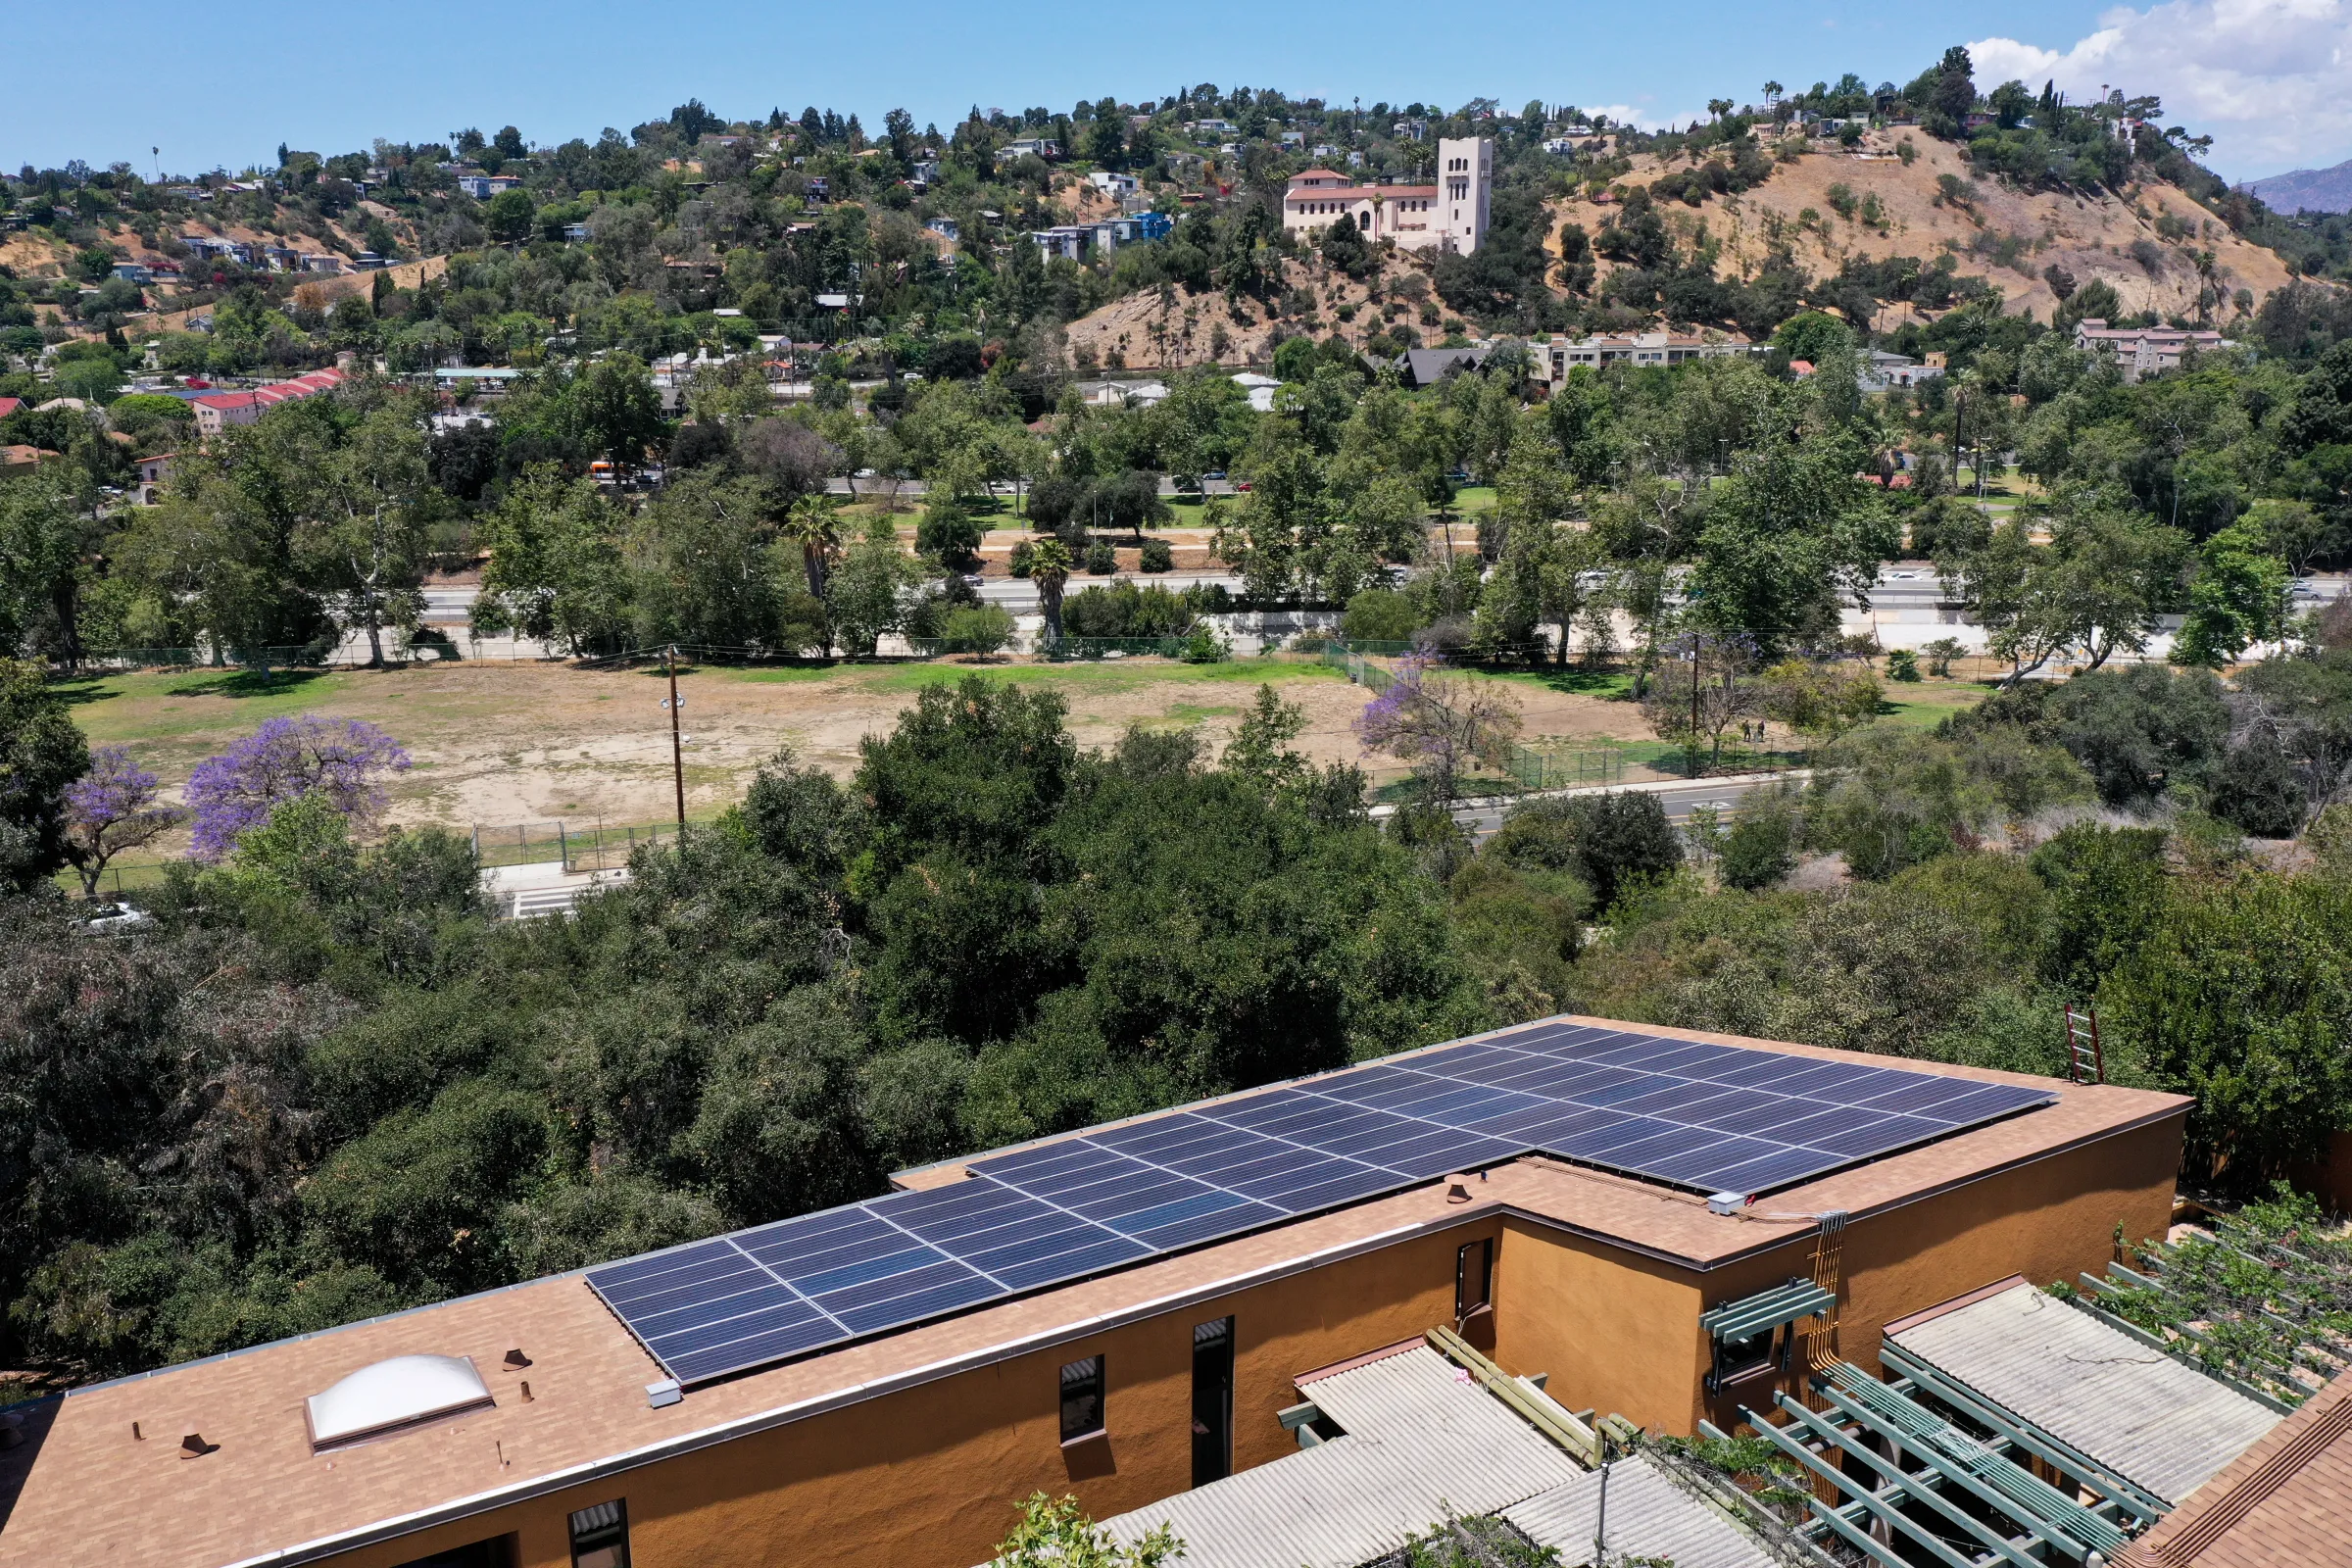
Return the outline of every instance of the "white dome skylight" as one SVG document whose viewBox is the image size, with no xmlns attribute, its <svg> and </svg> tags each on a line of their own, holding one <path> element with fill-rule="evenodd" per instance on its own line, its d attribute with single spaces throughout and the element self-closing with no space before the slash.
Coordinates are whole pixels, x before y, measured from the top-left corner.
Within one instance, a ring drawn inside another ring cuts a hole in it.
<svg viewBox="0 0 2352 1568">
<path fill-rule="evenodd" d="M 321 1447 L 494 1401 L 470 1358 L 411 1353 L 362 1367 L 306 1401 L 313 1443 Z"/>
</svg>

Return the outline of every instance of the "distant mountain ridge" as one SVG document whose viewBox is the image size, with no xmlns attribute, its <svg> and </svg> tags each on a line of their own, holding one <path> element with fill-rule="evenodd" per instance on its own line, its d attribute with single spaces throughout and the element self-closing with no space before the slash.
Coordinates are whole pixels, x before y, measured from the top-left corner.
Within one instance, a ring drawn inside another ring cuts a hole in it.
<svg viewBox="0 0 2352 1568">
<path fill-rule="evenodd" d="M 2241 187 L 2255 195 L 2276 212 L 2290 215 L 2299 211 L 2331 212 L 2352 211 L 2352 159 L 2325 170 L 2300 170 L 2246 183 Z"/>
</svg>

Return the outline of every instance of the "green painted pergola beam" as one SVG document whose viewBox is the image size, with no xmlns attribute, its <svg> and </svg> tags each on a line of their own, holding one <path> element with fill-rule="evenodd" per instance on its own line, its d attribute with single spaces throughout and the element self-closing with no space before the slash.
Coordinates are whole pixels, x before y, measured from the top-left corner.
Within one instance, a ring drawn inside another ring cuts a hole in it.
<svg viewBox="0 0 2352 1568">
<path fill-rule="evenodd" d="M 2050 1434 L 2000 1407 L 1942 1371 L 1890 1341 L 1882 1345 L 1881 1358 L 1886 1365 L 1906 1375 L 1924 1390 L 1988 1427 L 2036 1457 L 2086 1484 L 2132 1514 L 2141 1525 L 2152 1525 L 2169 1511 L 2170 1504 Z"/>
</svg>

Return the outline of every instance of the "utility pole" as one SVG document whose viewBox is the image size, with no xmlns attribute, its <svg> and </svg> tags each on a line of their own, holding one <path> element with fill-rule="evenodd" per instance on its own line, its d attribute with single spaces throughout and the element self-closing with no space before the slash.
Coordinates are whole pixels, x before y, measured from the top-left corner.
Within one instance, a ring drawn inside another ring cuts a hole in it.
<svg viewBox="0 0 2352 1568">
<path fill-rule="evenodd" d="M 686 813 L 683 781 L 682 751 L 679 712 L 682 703 L 678 695 L 674 660 L 676 650 L 674 643 L 664 650 L 664 665 L 668 683 L 669 698 L 663 705 L 669 711 L 673 745 L 673 780 L 675 788 L 676 822 L 681 834 L 686 822 Z"/>
</svg>

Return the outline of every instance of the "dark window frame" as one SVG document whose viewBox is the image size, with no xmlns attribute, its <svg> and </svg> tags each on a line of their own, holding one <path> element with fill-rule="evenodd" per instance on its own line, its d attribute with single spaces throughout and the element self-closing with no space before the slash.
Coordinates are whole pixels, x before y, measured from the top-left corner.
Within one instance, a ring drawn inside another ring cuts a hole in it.
<svg viewBox="0 0 2352 1568">
<path fill-rule="evenodd" d="M 1193 1485 L 1198 1488 L 1233 1474 L 1233 1420 L 1237 1374 L 1236 1318 L 1230 1315 L 1195 1326 L 1193 1333 Z M 1217 1375 L 1217 1386 L 1205 1391 L 1201 1385 L 1204 1357 Z M 1218 1408 L 1203 1409 L 1204 1395 L 1213 1393 Z"/>
<path fill-rule="evenodd" d="M 1096 1440 L 1107 1434 L 1106 1358 L 1099 1353 L 1061 1366 L 1059 1377 L 1059 1406 L 1060 1442 L 1065 1446 Z"/>
<path fill-rule="evenodd" d="M 626 1498 L 615 1498 L 570 1513 L 567 1519 L 571 1563 L 579 1568 L 584 1554 L 616 1547 L 616 1554 L 612 1560 L 612 1568 L 630 1568 L 630 1552 Z M 612 1511 L 610 1518 L 598 1517 L 609 1509 Z"/>
<path fill-rule="evenodd" d="M 1463 1245 L 1457 1251 L 1455 1317 L 1459 1323 L 1482 1311 L 1492 1310 L 1493 1301 L 1494 1239 L 1486 1238 Z"/>
</svg>

